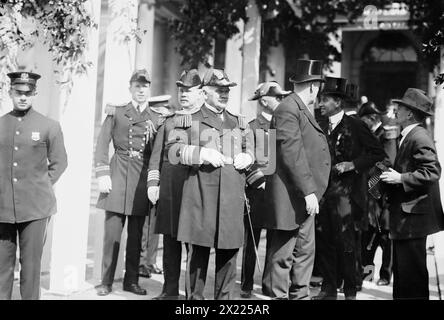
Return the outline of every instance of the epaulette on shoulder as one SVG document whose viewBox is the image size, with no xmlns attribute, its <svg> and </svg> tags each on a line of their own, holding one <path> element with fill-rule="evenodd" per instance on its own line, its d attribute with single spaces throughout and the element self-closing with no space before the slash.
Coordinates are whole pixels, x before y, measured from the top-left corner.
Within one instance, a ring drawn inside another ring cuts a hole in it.
<svg viewBox="0 0 444 320">
<path fill-rule="evenodd" d="M 117 107 L 118 108 L 120 108 L 126 105 L 119 105 L 107 104 L 105 107 L 105 114 L 113 116 L 115 115 Z"/>
<path fill-rule="evenodd" d="M 194 108 L 190 110 L 179 110 L 175 112 L 175 117 L 174 119 L 175 123 L 175 127 L 180 128 L 187 128 L 191 127 L 192 123 L 192 115 L 196 113 L 201 109 L 199 108 Z"/>
<path fill-rule="evenodd" d="M 165 117 L 175 114 L 169 110 L 168 105 L 169 104 L 157 104 L 153 106 L 150 106 L 150 109 L 155 112 L 159 114 L 164 117 Z"/>
<path fill-rule="evenodd" d="M 230 114 L 236 117 L 237 117 L 238 123 L 241 130 L 244 130 L 248 128 L 248 123 L 245 115 L 238 114 L 236 115 L 228 111 L 226 111 Z"/>
</svg>

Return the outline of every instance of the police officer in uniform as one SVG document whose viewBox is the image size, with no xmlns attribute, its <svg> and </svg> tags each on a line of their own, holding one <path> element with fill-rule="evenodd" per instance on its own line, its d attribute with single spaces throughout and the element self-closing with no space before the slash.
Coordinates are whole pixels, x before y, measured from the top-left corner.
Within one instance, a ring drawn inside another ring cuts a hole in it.
<svg viewBox="0 0 444 320">
<path fill-rule="evenodd" d="M 117 107 L 108 107 L 106 111 L 107 115 L 98 138 L 95 157 L 96 169 L 99 185 L 100 194 L 97 207 L 105 210 L 105 230 L 102 265 L 102 283 L 97 288 L 97 295 L 107 295 L 111 292 L 118 256 L 119 246 L 122 230 L 128 217 L 128 233 L 125 264 L 125 274 L 123 284 L 123 290 L 139 295 L 146 295 L 146 290 L 140 287 L 138 283 L 138 273 L 143 225 L 150 208 L 147 193 L 147 169 L 155 134 L 164 120 L 163 116 L 169 112 L 166 108 L 155 111 L 148 106 L 149 89 L 151 81 L 146 70 L 136 70 L 130 80 L 130 90 L 132 97 L 132 101 L 126 105 Z M 115 152 L 110 162 L 109 157 L 109 145 L 112 140 Z"/>
<path fill-rule="evenodd" d="M 152 154 L 149 162 L 148 183 L 148 197 L 153 204 L 157 203 L 156 222 L 154 231 L 159 234 L 163 234 L 163 258 L 164 282 L 161 294 L 153 299 L 157 300 L 174 299 L 179 299 L 179 282 L 181 270 L 182 244 L 177 238 L 177 233 L 184 180 L 188 177 L 189 167 L 181 164 L 171 164 L 168 159 L 168 153 L 164 151 L 169 137 L 175 126 L 186 127 L 191 123 L 191 115 L 199 110 L 203 103 L 203 96 L 200 88 L 201 80 L 196 69 L 184 71 L 176 83 L 178 88 L 178 98 L 181 109 L 175 112 L 172 117 L 168 118 L 160 128 L 156 137 Z"/>
<path fill-rule="evenodd" d="M 40 75 L 28 72 L 15 72 L 7 74 L 11 81 L 10 95 L 14 106 L 14 110 L 0 118 L 0 299 L 11 299 L 13 284 L 17 244 L 17 235 L 20 254 L 20 290 L 22 299 L 40 299 L 40 272 L 41 258 L 45 239 L 46 229 L 50 216 L 56 213 L 56 202 L 53 187 L 67 167 L 67 158 L 61 128 L 59 123 L 44 116 L 32 108 L 32 103 L 36 93 L 36 83 Z"/>
<path fill-rule="evenodd" d="M 249 122 L 250 128 L 253 132 L 255 139 L 256 160 L 254 164 L 247 172 L 247 183 L 246 194 L 249 202 L 251 222 L 246 215 L 245 228 L 245 241 L 243 249 L 242 269 L 241 278 L 241 291 L 240 295 L 243 299 L 251 297 L 251 292 L 253 288 L 255 267 L 256 265 L 256 251 L 258 247 L 263 223 L 263 216 L 267 214 L 265 207 L 265 177 L 264 170 L 267 174 L 267 167 L 271 156 L 268 147 L 269 129 L 273 112 L 283 98 L 291 93 L 291 91 L 284 91 L 277 82 L 271 81 L 262 83 L 258 86 L 254 94 L 249 100 L 252 101 L 258 101 L 258 106 L 262 112 L 256 118 Z M 262 135 L 262 137 L 257 136 Z"/>
<path fill-rule="evenodd" d="M 203 299 L 210 249 L 216 248 L 216 269 L 214 292 L 214 299 L 232 299 L 236 273 L 236 260 L 237 254 L 244 241 L 244 231 L 243 216 L 245 201 L 245 170 L 254 162 L 254 137 L 244 117 L 230 113 L 225 109 L 228 101 L 230 88 L 235 85 L 222 70 L 211 69 L 203 76 L 202 84 L 206 104 L 191 116 L 192 122 L 175 128 L 175 137 L 171 136 L 168 154 L 170 162 L 190 166 L 189 174 L 184 184 L 177 236 L 177 240 L 190 244 L 187 267 L 187 298 L 193 300 Z"/>
</svg>

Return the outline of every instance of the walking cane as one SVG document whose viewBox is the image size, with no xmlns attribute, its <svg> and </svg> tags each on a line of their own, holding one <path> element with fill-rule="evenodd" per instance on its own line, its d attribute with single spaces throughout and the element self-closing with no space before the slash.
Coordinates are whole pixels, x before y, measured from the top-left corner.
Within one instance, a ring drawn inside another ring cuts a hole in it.
<svg viewBox="0 0 444 320">
<path fill-rule="evenodd" d="M 440 286 L 440 282 L 438 268 L 436 254 L 435 249 L 434 240 L 432 237 L 433 244 L 428 248 L 429 252 L 431 252 L 433 256 L 434 260 L 435 272 L 437 284 L 439 299 L 440 300 L 442 300 L 441 290 Z"/>
<path fill-rule="evenodd" d="M 244 192 L 245 203 L 246 205 L 247 214 L 250 230 L 251 235 L 253 240 L 253 245 L 255 253 L 256 262 L 259 272 L 262 272 L 259 260 L 257 248 L 256 247 L 256 243 L 254 235 L 252 223 L 250 213 L 250 208 L 249 201 Z"/>
</svg>

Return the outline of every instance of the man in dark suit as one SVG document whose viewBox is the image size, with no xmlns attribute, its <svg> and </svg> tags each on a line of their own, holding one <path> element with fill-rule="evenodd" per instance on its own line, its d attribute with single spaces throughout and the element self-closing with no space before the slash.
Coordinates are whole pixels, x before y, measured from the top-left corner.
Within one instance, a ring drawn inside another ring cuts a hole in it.
<svg viewBox="0 0 444 320">
<path fill-rule="evenodd" d="M 147 169 L 155 134 L 169 112 L 166 108 L 153 109 L 149 105 L 149 88 L 151 81 L 146 70 L 137 70 L 130 79 L 130 90 L 133 100 L 126 105 L 117 107 L 108 107 L 106 111 L 107 116 L 103 124 L 98 138 L 95 155 L 96 173 L 98 179 L 100 195 L 98 200 L 97 207 L 105 210 L 105 229 L 102 264 L 102 283 L 97 288 L 97 295 L 107 295 L 111 292 L 117 263 L 121 233 L 128 217 L 128 232 L 125 263 L 125 274 L 123 284 L 123 290 L 139 295 L 146 295 L 146 290 L 140 287 L 138 283 L 142 232 L 145 219 L 150 209 L 149 201 L 147 195 Z M 115 152 L 110 162 L 109 155 L 109 145 L 112 140 Z"/>
<path fill-rule="evenodd" d="M 56 213 L 56 202 L 53 187 L 67 167 L 67 156 L 64 145 L 63 136 L 59 123 L 44 116 L 33 109 L 32 104 L 36 94 L 36 83 L 40 75 L 28 72 L 16 72 L 7 74 L 11 81 L 10 95 L 15 109 L 0 118 L 0 299 L 11 299 L 16 258 L 17 240 L 18 235 L 20 255 L 20 290 L 22 299 L 40 299 L 40 267 L 47 226 L 51 215 Z"/>
<path fill-rule="evenodd" d="M 337 299 L 337 280 L 342 276 L 344 283 L 344 292 L 346 299 L 356 299 L 356 255 L 355 222 L 361 218 L 365 208 L 367 188 L 364 173 L 378 161 L 382 160 L 385 155 L 381 145 L 362 121 L 354 117 L 347 116 L 342 109 L 343 101 L 346 97 L 346 86 L 347 80 L 342 78 L 326 77 L 326 83 L 322 92 L 320 102 L 321 114 L 330 117 L 327 130 L 332 162 L 332 170 L 327 190 L 320 206 L 319 222 L 321 230 L 318 234 L 320 266 L 323 279 L 321 292 L 312 299 Z"/>
<path fill-rule="evenodd" d="M 169 161 L 173 164 L 181 164 L 190 167 L 183 189 L 177 234 L 177 240 L 189 244 L 186 283 L 187 298 L 191 300 L 202 300 L 206 281 L 210 250 L 215 247 L 216 257 L 214 296 L 216 300 L 232 299 L 236 274 L 236 259 L 238 252 L 244 241 L 244 230 L 243 215 L 245 203 L 245 170 L 254 163 L 254 138 L 244 116 L 232 114 L 225 109 L 228 101 L 230 88 L 237 84 L 230 81 L 223 70 L 209 69 L 203 78 L 201 86 L 205 97 L 205 104 L 191 116 L 191 121 L 176 124 L 174 130 L 170 135 L 167 150 Z"/>
<path fill-rule="evenodd" d="M 326 137 L 313 115 L 313 106 L 323 80 L 322 71 L 322 62 L 317 60 L 297 60 L 295 75 L 289 79 L 294 83 L 294 92 L 285 98 L 275 110 L 271 123 L 270 129 L 276 130 L 276 172 L 266 178 L 266 194 L 268 214 L 263 218 L 263 225 L 270 234 L 267 243 L 267 251 L 266 262 L 263 279 L 263 293 L 276 299 L 302 299 L 309 296 L 309 284 L 313 266 L 315 249 L 314 228 L 314 217 L 319 211 L 319 201 L 327 187 L 331 161 Z M 289 288 L 289 279 L 291 283 Z"/>
<path fill-rule="evenodd" d="M 250 101 L 258 101 L 258 106 L 262 112 L 256 118 L 249 122 L 250 129 L 252 130 L 255 138 L 255 144 L 256 160 L 254 164 L 247 172 L 247 183 L 246 194 L 249 202 L 250 212 L 250 216 L 245 215 L 245 241 L 243 251 L 241 285 L 241 291 L 240 296 L 243 298 L 250 298 L 253 287 L 256 262 L 256 251 L 260 241 L 261 231 L 263 227 L 263 216 L 268 214 L 265 205 L 265 180 L 268 167 L 273 165 L 270 161 L 269 136 L 269 131 L 271 119 L 274 111 L 285 96 L 289 95 L 292 91 L 284 91 L 277 82 L 272 81 L 261 83 L 256 90 Z"/>
<path fill-rule="evenodd" d="M 362 238 L 362 258 L 364 270 L 363 278 L 370 274 L 373 274 L 374 260 L 376 249 L 380 246 L 382 250 L 382 263 L 379 272 L 379 278 L 376 285 L 390 285 L 392 272 L 392 245 L 389 236 L 389 211 L 387 197 L 385 192 L 380 199 L 376 199 L 369 195 L 368 198 L 368 209 L 364 219 Z M 383 126 L 381 117 L 383 112 L 379 110 L 373 102 L 368 101 L 361 106 L 358 115 L 381 143 L 387 156 L 385 160 L 385 164 L 392 164 L 390 159 L 394 159 L 396 155 L 396 140 L 398 131 L 396 128 Z"/>
<path fill-rule="evenodd" d="M 431 116 L 432 101 L 422 90 L 414 88 L 408 88 L 402 99 L 392 101 L 397 104 L 396 118 L 402 129 L 400 144 L 393 168 L 381 175 L 381 179 L 389 185 L 390 217 L 390 236 L 393 241 L 393 299 L 429 299 L 428 274 L 426 260 L 426 236 L 444 229 L 444 215 L 440 199 L 439 180 L 441 173 L 441 167 L 437 157 L 436 150 L 433 140 L 421 125 L 427 116 Z"/>
</svg>

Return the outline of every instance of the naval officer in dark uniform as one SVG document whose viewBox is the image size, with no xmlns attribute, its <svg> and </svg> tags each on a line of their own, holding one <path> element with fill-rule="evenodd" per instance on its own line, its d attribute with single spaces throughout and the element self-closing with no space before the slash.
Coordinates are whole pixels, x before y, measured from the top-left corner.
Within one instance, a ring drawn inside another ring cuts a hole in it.
<svg viewBox="0 0 444 320">
<path fill-rule="evenodd" d="M 142 232 L 145 219 L 150 209 L 147 193 L 147 169 L 155 134 L 164 120 L 163 115 L 169 113 L 166 108 L 154 110 L 148 106 L 149 89 L 151 81 L 146 70 L 137 70 L 130 79 L 130 90 L 133 100 L 126 105 L 118 107 L 111 107 L 106 110 L 107 115 L 100 132 L 97 143 L 95 156 L 96 172 L 98 178 L 100 194 L 97 207 L 106 210 L 102 269 L 102 283 L 97 288 L 97 295 L 107 295 L 111 292 L 118 256 L 121 235 L 125 222 L 128 216 L 128 233 L 125 264 L 125 274 L 123 284 L 123 289 L 138 295 L 146 295 L 146 290 L 138 285 L 139 268 Z M 110 161 L 109 156 L 109 145 L 112 140 L 115 152 Z"/>
<path fill-rule="evenodd" d="M 196 69 L 184 71 L 176 83 L 178 88 L 178 99 L 181 107 L 160 127 L 156 137 L 152 154 L 149 162 L 148 183 L 148 197 L 153 204 L 157 203 L 155 232 L 163 235 L 163 258 L 164 282 L 161 294 L 153 299 L 158 300 L 179 299 L 179 281 L 181 272 L 182 242 L 177 240 L 177 233 L 182 196 L 183 186 L 190 170 L 189 166 L 169 163 L 168 154 L 165 150 L 169 138 L 174 137 L 171 133 L 177 126 L 184 126 L 191 121 L 192 114 L 199 111 L 204 101 L 201 88 L 201 80 Z"/>
<path fill-rule="evenodd" d="M 11 80 L 11 88 L 9 93 L 13 102 L 14 110 L 0 118 L 0 299 L 11 299 L 13 284 L 17 244 L 17 234 L 20 253 L 20 290 L 22 299 L 40 299 L 40 280 L 41 260 L 47 226 L 50 216 L 56 213 L 56 202 L 53 187 L 67 167 L 67 156 L 64 145 L 63 135 L 59 123 L 44 116 L 33 109 L 32 103 L 36 94 L 36 82 L 41 76 L 37 74 L 28 72 L 16 72 L 7 74 Z"/>
<path fill-rule="evenodd" d="M 190 244 L 189 248 L 186 283 L 187 298 L 193 300 L 202 300 L 209 260 L 210 248 L 216 248 L 214 299 L 219 300 L 232 298 L 235 283 L 237 254 L 244 241 L 244 229 L 243 216 L 245 201 L 245 171 L 254 161 L 254 137 L 244 117 L 230 113 L 225 109 L 228 101 L 230 88 L 235 85 L 222 70 L 214 69 L 208 71 L 202 79 L 205 103 L 199 110 L 191 115 L 191 123 L 176 124 L 174 134 L 168 147 L 169 162 L 182 164 L 190 167 L 188 176 L 184 184 L 177 235 L 177 240 Z"/>
</svg>

